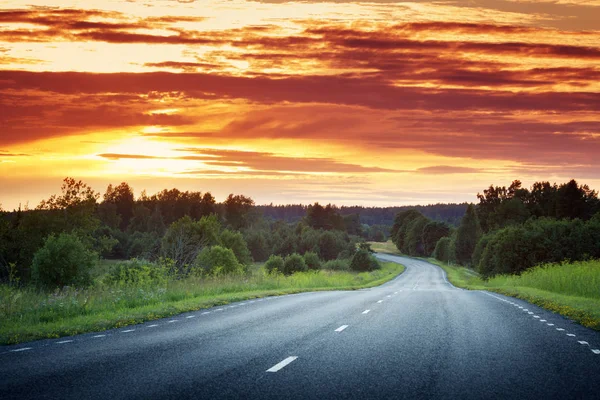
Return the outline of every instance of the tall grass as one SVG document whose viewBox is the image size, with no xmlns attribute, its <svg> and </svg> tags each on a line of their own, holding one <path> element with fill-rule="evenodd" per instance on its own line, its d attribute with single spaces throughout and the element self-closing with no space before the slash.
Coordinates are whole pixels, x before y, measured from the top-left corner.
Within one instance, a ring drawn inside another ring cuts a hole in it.
<svg viewBox="0 0 600 400">
<path fill-rule="evenodd" d="M 492 278 L 485 282 L 485 286 L 501 288 L 510 287 L 528 287 L 573 296 L 589 298 L 600 299 L 600 260 L 593 261 L 581 261 L 572 263 L 546 264 L 528 270 L 520 275 L 502 275 Z"/>
<path fill-rule="evenodd" d="M 381 269 L 372 272 L 358 273 L 323 270 L 298 273 L 288 276 L 266 273 L 264 268 L 253 268 L 249 275 L 169 280 L 160 285 L 151 284 L 133 285 L 108 285 L 100 283 L 87 289 L 66 288 L 47 293 L 31 288 L 17 288 L 4 285 L 0 287 L 0 344 L 16 343 L 35 339 L 55 337 L 117 327 L 240 300 L 278 294 L 315 290 L 340 289 L 353 289 L 380 284 L 404 271 L 404 266 L 386 262 Z"/>
</svg>

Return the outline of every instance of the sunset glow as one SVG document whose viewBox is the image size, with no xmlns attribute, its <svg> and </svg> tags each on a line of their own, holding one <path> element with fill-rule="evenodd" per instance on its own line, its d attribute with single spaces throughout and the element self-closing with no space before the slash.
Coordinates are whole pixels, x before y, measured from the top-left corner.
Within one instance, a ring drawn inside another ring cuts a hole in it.
<svg viewBox="0 0 600 400">
<path fill-rule="evenodd" d="M 257 204 L 331 202 L 338 204 L 393 205 L 475 201 L 475 194 L 490 184 L 505 185 L 518 178 L 527 186 L 538 180 L 565 182 L 572 178 L 598 188 L 600 181 L 600 0 L 394 1 L 177 0 L 0 1 L 0 203 L 5 210 L 27 203 L 32 206 L 57 191 L 65 175 L 84 180 L 101 193 L 109 183 L 129 182 L 137 194 L 175 187 L 184 190 L 211 191 L 220 202 L 230 193 L 242 193 L 253 198 Z"/>
</svg>

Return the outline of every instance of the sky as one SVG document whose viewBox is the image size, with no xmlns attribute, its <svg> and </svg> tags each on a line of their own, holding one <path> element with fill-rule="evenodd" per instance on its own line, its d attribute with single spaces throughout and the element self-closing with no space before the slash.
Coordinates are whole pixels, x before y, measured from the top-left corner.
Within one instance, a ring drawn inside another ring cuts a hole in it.
<svg viewBox="0 0 600 400">
<path fill-rule="evenodd" d="M 138 196 L 144 189 L 149 195 L 166 188 L 210 192 L 221 202 L 230 193 L 249 195 L 257 204 L 322 203 L 380 206 L 476 201 L 475 195 L 490 185 L 508 185 L 517 178 L 527 187 L 536 181 L 565 182 L 573 178 L 600 189 L 600 0 L 363 1 L 123 0 L 0 0 L 0 205 L 8 210 L 27 205 L 31 208 L 58 191 L 64 177 L 80 178 L 102 194 L 109 183 L 129 182 Z"/>
</svg>

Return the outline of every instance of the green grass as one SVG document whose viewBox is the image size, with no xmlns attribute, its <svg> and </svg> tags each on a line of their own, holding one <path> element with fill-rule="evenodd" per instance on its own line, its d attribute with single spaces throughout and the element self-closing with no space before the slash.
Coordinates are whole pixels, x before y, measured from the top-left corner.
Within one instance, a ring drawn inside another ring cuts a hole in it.
<svg viewBox="0 0 600 400">
<path fill-rule="evenodd" d="M 539 306 L 567 317 L 587 327 L 600 330 L 600 260 L 558 264 L 542 265 L 527 271 L 520 275 L 500 275 L 485 281 L 470 269 L 459 266 L 446 264 L 434 259 L 427 260 L 442 267 L 448 275 L 448 280 L 456 286 L 473 290 L 487 290 L 523 299 Z"/>
<path fill-rule="evenodd" d="M 0 344 L 12 344 L 44 338 L 52 338 L 119 327 L 237 301 L 261 297 L 310 291 L 333 290 L 351 290 L 379 285 L 392 279 L 404 271 L 404 266 L 393 263 L 383 263 L 381 269 L 372 272 L 358 273 L 325 270 L 294 274 L 290 276 L 266 274 L 261 266 L 253 265 L 251 274 L 243 277 L 193 278 L 170 281 L 163 287 L 109 287 L 97 285 L 87 290 L 67 289 L 49 294 L 26 288 L 21 289 L 0 285 Z"/>
<path fill-rule="evenodd" d="M 397 255 L 401 255 L 401 254 L 396 247 L 394 243 L 390 240 L 386 241 L 388 242 L 367 242 L 371 245 L 371 249 L 376 252 Z"/>
</svg>

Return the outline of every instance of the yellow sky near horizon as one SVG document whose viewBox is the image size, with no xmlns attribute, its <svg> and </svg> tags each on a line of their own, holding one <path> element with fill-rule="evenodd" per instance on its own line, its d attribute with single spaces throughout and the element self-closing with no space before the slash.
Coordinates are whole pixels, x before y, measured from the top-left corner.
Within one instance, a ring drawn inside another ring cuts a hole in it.
<svg viewBox="0 0 600 400">
<path fill-rule="evenodd" d="M 29 202 L 31 207 L 58 190 L 65 175 L 85 180 L 101 193 L 109 183 L 129 182 L 139 194 L 144 188 L 151 193 L 166 188 L 209 191 L 222 200 L 231 192 L 252 196 L 258 204 L 329 202 L 340 204 L 383 205 L 475 201 L 475 194 L 491 184 L 506 185 L 516 178 L 528 185 L 540 179 L 561 182 L 574 178 L 600 188 L 600 115 L 600 21 L 600 2 L 567 0 L 558 2 L 498 1 L 327 2 L 251 1 L 84 1 L 0 1 L 0 204 L 7 210 Z"/>
</svg>

